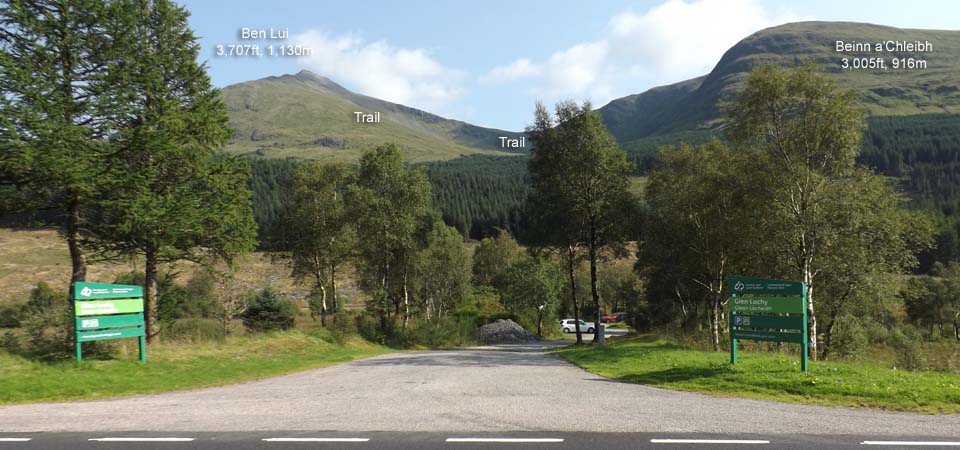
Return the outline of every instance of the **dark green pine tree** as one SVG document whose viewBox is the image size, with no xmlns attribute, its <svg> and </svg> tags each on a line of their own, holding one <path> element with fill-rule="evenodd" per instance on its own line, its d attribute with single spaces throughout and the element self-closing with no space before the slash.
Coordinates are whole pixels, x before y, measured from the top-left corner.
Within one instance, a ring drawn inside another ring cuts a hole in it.
<svg viewBox="0 0 960 450">
<path fill-rule="evenodd" d="M 86 253 L 79 242 L 90 200 L 96 196 L 95 181 L 106 170 L 100 161 L 104 151 L 103 141 L 109 129 L 104 121 L 102 100 L 110 86 L 105 82 L 104 33 L 102 26 L 107 11 L 103 2 L 94 0 L 48 0 L 0 2 L 0 212 L 27 212 L 43 210 L 53 213 L 56 222 L 62 224 L 61 234 L 67 241 L 72 266 L 71 284 L 86 279 Z"/>
<path fill-rule="evenodd" d="M 102 211 L 95 227 L 97 238 L 92 243 L 102 255 L 136 254 L 144 256 L 147 338 L 152 341 L 159 331 L 156 321 L 158 264 L 180 260 L 208 261 L 222 259 L 253 249 L 256 242 L 256 230 L 251 207 L 251 194 L 246 184 L 250 176 L 249 164 L 216 151 L 228 141 L 231 131 L 227 125 L 227 110 L 218 90 L 211 85 L 205 66 L 196 62 L 200 47 L 188 24 L 188 11 L 168 0 L 119 0 L 112 3 L 115 19 L 111 24 L 113 60 L 111 79 L 118 104 L 114 124 L 116 132 L 111 138 L 110 176 L 101 178 L 102 190 L 107 193 L 100 206 Z"/>
</svg>

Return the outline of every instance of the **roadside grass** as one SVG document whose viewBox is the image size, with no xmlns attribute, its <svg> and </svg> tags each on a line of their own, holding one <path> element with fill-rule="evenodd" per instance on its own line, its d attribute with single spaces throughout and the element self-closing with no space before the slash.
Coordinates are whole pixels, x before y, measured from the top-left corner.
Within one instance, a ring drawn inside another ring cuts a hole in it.
<svg viewBox="0 0 960 450">
<path fill-rule="evenodd" d="M 643 335 L 609 340 L 606 348 L 591 346 L 575 346 L 557 350 L 561 357 L 597 375 L 626 382 L 718 395 L 828 406 L 868 407 L 915 412 L 955 414 L 960 412 L 960 375 L 934 372 L 912 372 L 885 368 L 874 363 L 811 361 L 807 374 L 800 371 L 799 358 L 793 353 L 741 352 L 737 366 L 729 364 L 729 352 L 712 352 L 686 349 L 657 336 Z"/>
<path fill-rule="evenodd" d="M 144 366 L 137 362 L 136 344 L 121 347 L 115 360 L 86 360 L 79 365 L 71 359 L 50 362 L 40 362 L 0 351 L 0 404 L 99 399 L 120 396 L 200 388 L 261 379 L 297 371 L 323 367 L 390 352 L 388 348 L 372 344 L 355 337 L 342 346 L 296 331 L 263 335 L 237 336 L 218 342 L 185 343 L 163 342 L 148 346 L 148 361 Z"/>
</svg>

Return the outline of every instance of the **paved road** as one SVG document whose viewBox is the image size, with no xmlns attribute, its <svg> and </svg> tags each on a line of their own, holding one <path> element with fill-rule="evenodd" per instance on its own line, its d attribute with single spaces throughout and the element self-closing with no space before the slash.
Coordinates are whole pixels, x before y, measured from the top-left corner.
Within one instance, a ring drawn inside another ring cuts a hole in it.
<svg viewBox="0 0 960 450">
<path fill-rule="evenodd" d="M 581 433 L 559 432 L 515 433 L 424 433 L 368 432 L 359 433 L 303 432 L 260 433 L 242 432 L 238 433 L 185 433 L 173 434 L 129 433 L 98 434 L 84 433 L 49 433 L 40 435 L 18 434 L 0 434 L 0 449 L 36 450 L 155 450 L 159 448 L 174 450 L 244 450 L 261 449 L 280 450 L 313 448 L 328 449 L 375 450 L 385 449 L 436 450 L 514 449 L 535 450 L 602 449 L 702 450 L 711 449 L 736 450 L 746 448 L 760 450 L 845 450 L 931 448 L 931 444 L 941 444 L 948 448 L 960 446 L 960 442 L 916 438 L 911 445 L 904 441 L 890 442 L 872 441 L 862 436 L 825 436 L 807 435 L 789 436 L 762 434 L 732 437 L 720 435 L 661 433 Z"/>
<path fill-rule="evenodd" d="M 592 375 L 550 354 L 542 353 L 544 348 L 565 343 L 550 343 L 441 351 L 403 352 L 265 380 L 216 388 L 97 401 L 0 407 L 0 432 L 148 432 L 317 431 L 513 432 L 536 431 L 597 432 L 714 433 L 732 436 L 742 434 L 788 434 L 847 435 L 879 438 L 904 435 L 955 438 L 960 440 L 960 416 L 940 416 L 796 405 L 735 398 L 721 398 L 622 383 Z M 598 411 L 569 410 L 601 398 L 602 406 Z"/>
<path fill-rule="evenodd" d="M 924 436 L 960 440 L 960 417 L 911 414 L 858 409 L 805 406 L 735 398 L 721 398 L 622 383 L 594 376 L 542 350 L 565 342 L 453 350 L 398 353 L 260 381 L 208 389 L 98 401 L 0 407 L 0 432 L 223 432 L 246 431 L 362 432 L 381 431 L 414 432 L 637 432 L 682 435 L 700 433 L 733 436 L 758 434 L 839 436 L 847 435 L 866 440 L 905 436 Z M 596 413 L 581 408 L 598 398 L 603 405 Z"/>
</svg>

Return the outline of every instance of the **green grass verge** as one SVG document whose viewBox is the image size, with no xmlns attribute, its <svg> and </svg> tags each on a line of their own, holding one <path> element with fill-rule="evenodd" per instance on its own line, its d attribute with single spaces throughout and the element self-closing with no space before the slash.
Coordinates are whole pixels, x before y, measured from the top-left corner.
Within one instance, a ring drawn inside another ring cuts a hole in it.
<svg viewBox="0 0 960 450">
<path fill-rule="evenodd" d="M 36 361 L 0 352 L 0 404 L 106 398 L 126 395 L 152 393 L 215 386 L 270 377 L 296 371 L 322 367 L 389 352 L 390 349 L 355 339 L 342 346 L 335 345 L 301 332 L 287 332 L 267 335 L 232 337 L 224 341 L 192 344 L 160 343 L 149 347 L 147 364 L 141 365 L 136 360 L 135 344 L 127 357 L 113 360 L 85 361 L 79 365 L 71 360 L 50 363 Z"/>
<path fill-rule="evenodd" d="M 960 413 L 960 376 L 945 373 L 893 370 L 868 363 L 811 361 L 809 371 L 803 374 L 799 367 L 799 358 L 793 355 L 761 352 L 742 352 L 737 366 L 729 365 L 729 353 L 700 351 L 682 348 L 655 336 L 645 335 L 611 340 L 606 348 L 587 346 L 570 347 L 556 351 L 561 357 L 597 375 L 627 382 L 726 396 L 735 396 L 786 402 L 833 406 L 870 407 L 930 413 Z"/>
</svg>

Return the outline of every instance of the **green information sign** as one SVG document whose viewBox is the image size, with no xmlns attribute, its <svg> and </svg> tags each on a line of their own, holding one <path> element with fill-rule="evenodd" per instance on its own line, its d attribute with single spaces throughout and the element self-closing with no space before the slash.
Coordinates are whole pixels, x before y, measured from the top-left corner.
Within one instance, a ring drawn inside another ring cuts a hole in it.
<svg viewBox="0 0 960 450">
<path fill-rule="evenodd" d="M 727 281 L 730 296 L 728 304 L 731 344 L 731 363 L 736 365 L 738 358 L 738 340 L 744 339 L 758 341 L 796 343 L 801 346 L 801 369 L 807 372 L 809 347 L 807 321 L 807 287 L 803 282 L 734 276 L 730 276 Z"/>
<path fill-rule="evenodd" d="M 762 315 L 746 315 L 734 314 L 732 317 L 735 327 L 758 328 L 763 329 L 765 328 L 776 329 L 802 330 L 806 325 L 801 316 L 784 316 Z"/>
<path fill-rule="evenodd" d="M 144 324 L 144 318 L 142 313 L 133 314 L 106 316 L 84 317 L 78 317 L 75 319 L 76 323 L 76 328 L 81 331 L 85 330 L 135 326 L 140 326 Z"/>
<path fill-rule="evenodd" d="M 769 331 L 745 330 L 735 330 L 733 333 L 734 338 L 739 339 L 743 339 L 776 342 L 782 342 L 802 344 L 803 342 L 803 337 L 801 333 L 789 333 Z"/>
<path fill-rule="evenodd" d="M 751 294 L 770 295 L 789 295 L 798 296 L 803 295 L 806 289 L 802 282 L 744 277 L 732 276 L 728 278 L 729 293 L 737 295 Z"/>
<path fill-rule="evenodd" d="M 139 298 L 134 299 L 101 300 L 91 301 L 79 301 L 75 302 L 75 316 L 82 316 L 120 314 L 143 312 L 143 300 Z"/>
<path fill-rule="evenodd" d="M 140 362 L 146 362 L 146 352 L 143 292 L 142 286 L 78 282 L 73 286 L 74 302 L 75 349 L 77 361 L 82 361 L 82 343 L 94 341 L 127 338 L 138 338 Z"/>
<path fill-rule="evenodd" d="M 144 336 L 144 327 L 134 327 L 132 328 L 122 328 L 77 332 L 77 338 L 78 342 L 87 342 L 101 340 L 116 339 L 134 337 L 140 337 Z"/>
<path fill-rule="evenodd" d="M 76 282 L 74 288 L 74 300 L 122 298 L 132 298 L 143 297 L 143 290 L 142 286 L 132 285 L 121 285 L 83 282 Z"/>
<path fill-rule="evenodd" d="M 734 312 L 763 313 L 779 313 L 802 314 L 804 309 L 803 297 L 768 297 L 736 296 L 730 299 L 730 310 Z"/>
</svg>

